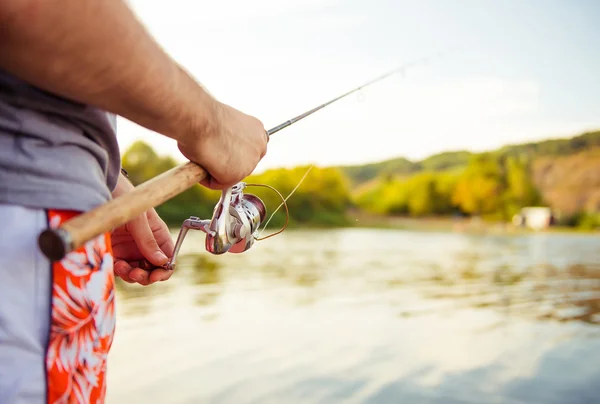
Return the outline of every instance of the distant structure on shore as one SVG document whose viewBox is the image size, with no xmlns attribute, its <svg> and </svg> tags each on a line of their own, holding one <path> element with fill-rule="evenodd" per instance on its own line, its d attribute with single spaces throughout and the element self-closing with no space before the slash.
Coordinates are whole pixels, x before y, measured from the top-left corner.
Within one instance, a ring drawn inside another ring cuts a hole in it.
<svg viewBox="0 0 600 404">
<path fill-rule="evenodd" d="M 550 227 L 553 223 L 553 216 L 551 208 L 547 207 L 525 207 L 521 209 L 520 213 L 513 216 L 512 224 L 518 227 L 528 227 L 535 230 L 542 230 Z"/>
</svg>

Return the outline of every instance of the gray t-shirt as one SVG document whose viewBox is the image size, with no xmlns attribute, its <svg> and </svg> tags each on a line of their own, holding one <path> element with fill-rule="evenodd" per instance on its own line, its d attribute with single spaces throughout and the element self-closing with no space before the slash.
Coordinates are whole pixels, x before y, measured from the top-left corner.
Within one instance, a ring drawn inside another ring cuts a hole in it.
<svg viewBox="0 0 600 404">
<path fill-rule="evenodd" d="M 20 80 L 0 69 L 0 203 L 20 205 L 35 208 L 58 209 L 85 211 L 93 208 L 110 199 L 120 171 L 120 155 L 116 135 L 116 117 L 104 111 L 51 94 Z"/>
</svg>

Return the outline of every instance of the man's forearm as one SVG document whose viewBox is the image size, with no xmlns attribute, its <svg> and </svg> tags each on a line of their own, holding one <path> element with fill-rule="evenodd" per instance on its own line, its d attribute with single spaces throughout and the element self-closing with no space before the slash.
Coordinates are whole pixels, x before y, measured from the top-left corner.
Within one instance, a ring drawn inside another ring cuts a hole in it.
<svg viewBox="0 0 600 404">
<path fill-rule="evenodd" d="M 0 0 L 0 67 L 20 78 L 46 90 L 83 103 L 90 104 L 120 115 L 152 130 L 178 140 L 193 136 L 191 132 L 212 126 L 218 103 L 158 46 L 139 22 L 123 0 Z"/>
</svg>

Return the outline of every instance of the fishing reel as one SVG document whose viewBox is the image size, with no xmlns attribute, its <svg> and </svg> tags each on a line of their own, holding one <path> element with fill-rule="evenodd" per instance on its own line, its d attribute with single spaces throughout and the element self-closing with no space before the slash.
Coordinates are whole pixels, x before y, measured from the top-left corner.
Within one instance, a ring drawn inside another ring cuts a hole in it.
<svg viewBox="0 0 600 404">
<path fill-rule="evenodd" d="M 282 195 L 273 187 L 261 184 L 248 184 L 241 182 L 223 191 L 220 198 L 213 211 L 213 217 L 209 220 L 203 220 L 193 216 L 185 220 L 182 225 L 174 248 L 174 252 L 170 261 L 164 265 L 165 269 L 173 270 L 176 265 L 176 259 L 184 239 L 190 229 L 203 231 L 206 235 L 205 242 L 205 249 L 212 254 L 219 255 L 227 253 L 243 253 L 252 247 L 255 241 L 266 239 L 280 233 L 286 228 L 289 216 L 288 208 Z M 265 204 L 258 196 L 251 194 L 244 194 L 243 190 L 248 186 L 260 186 L 269 188 L 278 193 L 282 200 L 286 210 L 286 222 L 283 228 L 277 232 L 262 238 L 257 237 L 260 226 L 265 222 L 267 211 Z"/>
</svg>

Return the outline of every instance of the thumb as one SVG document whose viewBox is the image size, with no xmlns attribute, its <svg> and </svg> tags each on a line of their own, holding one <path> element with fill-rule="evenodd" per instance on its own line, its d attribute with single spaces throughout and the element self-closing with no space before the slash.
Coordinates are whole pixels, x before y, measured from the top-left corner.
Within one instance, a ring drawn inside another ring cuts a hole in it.
<svg viewBox="0 0 600 404">
<path fill-rule="evenodd" d="M 156 266 L 160 266 L 168 262 L 168 258 L 166 256 L 161 250 L 150 227 L 146 214 L 142 214 L 141 216 L 131 221 L 127 229 L 134 240 L 141 254 L 149 261 Z"/>
</svg>

